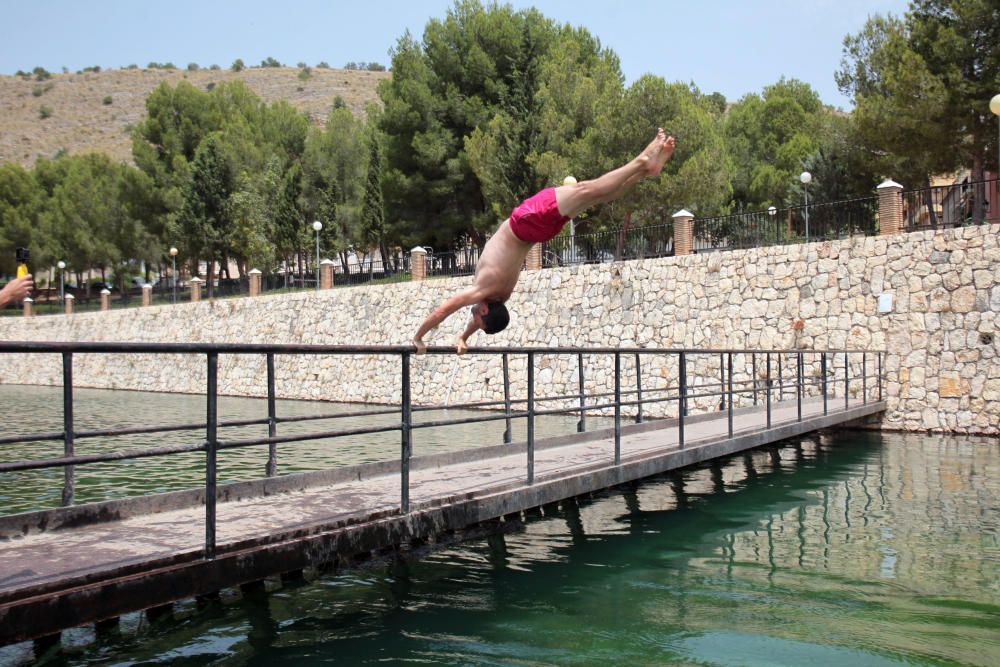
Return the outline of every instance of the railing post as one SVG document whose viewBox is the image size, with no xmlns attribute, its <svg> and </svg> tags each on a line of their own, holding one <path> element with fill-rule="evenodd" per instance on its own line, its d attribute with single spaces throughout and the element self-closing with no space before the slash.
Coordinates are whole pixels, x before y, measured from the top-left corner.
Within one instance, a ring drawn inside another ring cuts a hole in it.
<svg viewBox="0 0 1000 667">
<path fill-rule="evenodd" d="M 527 484 L 533 484 L 534 478 L 534 413 L 535 409 L 534 404 L 534 352 L 528 352 L 527 355 L 527 427 Z"/>
<path fill-rule="evenodd" d="M 258 269 L 254 268 L 248 272 L 249 278 L 249 297 L 256 297 L 260 295 L 262 282 L 262 272 Z"/>
<path fill-rule="evenodd" d="M 725 385 L 725 355 L 721 352 L 719 356 L 720 366 L 720 400 L 719 409 L 720 411 L 725 410 L 726 406 Z"/>
<path fill-rule="evenodd" d="M 401 511 L 404 515 L 409 512 L 409 484 L 410 462 L 412 450 L 411 434 L 412 420 L 412 413 L 410 379 L 410 353 L 403 351 L 402 356 L 401 417 L 402 421 L 401 436 Z"/>
<path fill-rule="evenodd" d="M 686 403 L 687 399 L 686 356 L 686 352 L 682 351 L 679 354 L 679 389 L 680 393 L 679 402 L 678 430 L 679 436 L 679 447 L 683 450 L 685 442 L 685 434 L 684 430 L 687 407 Z"/>
<path fill-rule="evenodd" d="M 845 351 L 845 391 L 844 393 L 845 409 L 849 409 L 849 353 Z"/>
<path fill-rule="evenodd" d="M 508 353 L 503 353 L 502 358 L 503 387 L 504 393 L 504 402 L 506 418 L 505 423 L 506 427 L 503 436 L 503 440 L 504 444 L 510 444 L 512 440 L 511 400 L 510 395 L 509 362 Z"/>
<path fill-rule="evenodd" d="M 71 294 L 66 294 L 64 297 L 64 313 L 67 315 L 72 315 L 74 311 L 75 297 Z"/>
<path fill-rule="evenodd" d="M 411 264 L 411 281 L 423 281 L 426 277 L 426 258 L 427 252 L 422 246 L 416 246 L 410 250 Z"/>
<path fill-rule="evenodd" d="M 863 404 L 867 404 L 867 353 L 862 351 L 862 390 Z"/>
<path fill-rule="evenodd" d="M 804 389 L 803 384 L 803 362 L 802 353 L 798 352 L 796 356 L 796 367 L 797 385 L 796 389 L 797 401 L 797 418 L 800 423 L 802 420 L 802 405 Z"/>
<path fill-rule="evenodd" d="M 267 377 L 267 387 L 268 425 L 268 437 L 272 439 L 276 437 L 276 401 L 275 378 L 275 361 L 273 353 L 266 353 Z M 266 466 L 266 476 L 271 477 L 276 475 L 277 455 L 277 443 L 271 441 L 268 446 L 268 458 Z"/>
<path fill-rule="evenodd" d="M 640 354 L 635 352 L 636 386 L 637 384 L 637 412 L 635 420 L 635 423 L 643 423 L 642 391 L 641 374 L 641 367 Z"/>
<path fill-rule="evenodd" d="M 904 227 L 902 197 L 903 186 L 891 180 L 887 179 L 877 187 L 879 199 L 879 235 L 889 235 L 899 233 Z"/>
<path fill-rule="evenodd" d="M 585 380 L 583 362 L 583 354 L 578 352 L 578 382 L 579 394 L 580 416 L 577 426 L 577 432 L 585 432 L 586 428 L 585 419 Z"/>
<path fill-rule="evenodd" d="M 674 226 L 673 224 L 674 247 L 675 255 L 679 256 L 692 254 L 693 248 L 693 223 L 694 215 L 685 209 L 683 209 L 672 215 Z"/>
<path fill-rule="evenodd" d="M 727 352 L 727 359 L 728 381 L 728 404 L 727 408 L 728 412 L 727 416 L 728 420 L 728 435 L 730 439 L 733 437 L 733 382 L 732 378 L 733 372 L 733 363 L 732 352 Z"/>
<path fill-rule="evenodd" d="M 63 360 L 63 390 L 64 434 L 64 457 L 74 456 L 74 425 L 73 394 L 72 365 L 72 353 L 64 352 L 62 356 Z M 64 467 L 64 484 L 62 494 L 62 506 L 67 507 L 73 505 L 75 496 L 75 466 L 68 465 Z"/>
<path fill-rule="evenodd" d="M 766 428 L 770 429 L 772 425 L 772 390 L 771 367 L 771 354 L 769 351 L 766 355 Z"/>
<path fill-rule="evenodd" d="M 823 403 L 824 416 L 828 414 L 828 398 L 827 394 L 828 390 L 827 385 L 827 367 L 826 354 L 824 351 L 821 355 L 821 369 L 822 381 Z"/>
<path fill-rule="evenodd" d="M 614 355 L 614 396 L 615 400 L 614 413 L 614 457 L 615 465 L 620 465 L 621 433 L 621 384 L 620 380 L 621 372 L 621 355 L 617 351 Z"/>
<path fill-rule="evenodd" d="M 883 399 L 883 389 L 882 384 L 883 380 L 882 375 L 882 352 L 878 352 L 878 399 L 880 403 Z"/>
<path fill-rule="evenodd" d="M 752 360 L 752 367 L 753 389 L 753 405 L 756 406 L 758 405 L 758 384 L 757 373 L 756 352 L 751 352 Z"/>
<path fill-rule="evenodd" d="M 205 500 L 206 516 L 205 559 L 214 559 L 216 551 L 216 499 L 217 477 L 217 387 L 218 354 L 210 351 L 207 356 L 207 392 L 206 445 L 206 493 Z"/>
<path fill-rule="evenodd" d="M 782 361 L 783 355 L 780 351 L 777 356 L 777 363 L 778 381 L 779 389 L 778 402 L 783 401 L 783 378 Z"/>
</svg>

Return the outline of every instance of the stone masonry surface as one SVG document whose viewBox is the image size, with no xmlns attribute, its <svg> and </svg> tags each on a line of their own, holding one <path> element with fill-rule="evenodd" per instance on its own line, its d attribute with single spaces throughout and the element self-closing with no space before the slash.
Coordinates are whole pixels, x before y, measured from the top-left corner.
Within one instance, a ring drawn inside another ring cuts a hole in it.
<svg viewBox="0 0 1000 667">
<path fill-rule="evenodd" d="M 894 235 L 525 272 L 509 304 L 512 325 L 498 336 L 475 335 L 473 345 L 614 346 L 761 349 L 833 349 L 886 350 L 884 395 L 888 405 L 882 428 L 1000 434 L 1000 338 L 995 331 L 1000 304 L 1000 224 Z M 0 340 L 285 343 L 308 344 L 406 344 L 426 314 L 471 278 L 456 278 L 383 286 L 360 287 L 62 316 L 0 318 Z M 399 401 L 399 358 L 363 356 L 277 356 L 278 397 L 388 403 Z M 82 387 L 204 393 L 205 356 L 75 355 L 74 383 Z M 438 404 L 503 399 L 501 365 L 497 356 L 470 355 L 463 357 L 428 356 L 413 359 L 412 384 L 415 403 Z M 258 396 L 267 394 L 264 357 L 221 355 L 219 389 L 224 394 Z M 55 355 L 0 355 L 0 383 L 61 385 L 61 358 Z M 577 356 L 539 356 L 536 362 L 536 391 L 551 396 L 577 392 Z M 668 355 L 643 360 L 643 391 L 677 384 L 677 358 Z M 585 356 L 588 390 L 611 390 L 614 375 L 611 357 Z M 718 378 L 718 355 L 701 355 L 690 360 L 695 385 Z M 450 345 L 468 317 L 464 312 L 454 315 L 429 337 L 432 344 Z M 511 356 L 512 393 L 524 396 L 525 357 Z M 736 357 L 734 381 L 750 381 L 753 371 L 749 355 Z M 643 408 L 648 416 L 676 415 L 676 404 L 667 401 Z M 634 363 L 623 358 L 623 387 L 634 387 Z M 830 386 L 831 396 L 843 395 L 843 355 L 837 357 L 841 381 Z M 817 356 L 805 354 L 807 377 L 819 374 Z M 892 311 L 879 314 L 878 296 L 892 294 Z M 868 355 L 869 393 L 874 396 L 875 355 Z M 852 377 L 861 376 L 861 357 L 851 360 Z M 704 400 L 695 406 L 710 410 L 714 400 Z M 795 363 L 786 358 L 786 378 Z M 736 406 L 750 404 L 745 394 Z"/>
</svg>

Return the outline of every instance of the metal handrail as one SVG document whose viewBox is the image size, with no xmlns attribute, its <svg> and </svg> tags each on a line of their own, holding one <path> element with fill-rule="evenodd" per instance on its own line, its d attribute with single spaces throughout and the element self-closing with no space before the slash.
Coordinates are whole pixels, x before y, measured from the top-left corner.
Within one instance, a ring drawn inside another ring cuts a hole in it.
<svg viewBox="0 0 1000 667">
<path fill-rule="evenodd" d="M 775 393 L 780 402 L 788 391 L 795 392 L 799 422 L 802 418 L 802 403 L 810 387 L 821 386 L 825 415 L 828 408 L 828 385 L 844 380 L 845 409 L 849 406 L 851 381 L 860 382 L 863 401 L 868 402 L 869 378 L 876 380 L 878 400 L 882 398 L 883 351 L 851 350 L 772 350 L 581 347 L 472 347 L 467 354 L 502 356 L 505 399 L 444 406 L 413 406 L 410 390 L 410 366 L 416 351 L 412 345 L 327 346 L 276 344 L 0 342 L 0 354 L 61 354 L 63 366 L 64 431 L 0 437 L 0 444 L 63 439 L 65 448 L 61 457 L 0 463 L 0 473 L 64 467 L 63 506 L 74 505 L 75 466 L 183 453 L 206 452 L 206 483 L 205 558 L 216 557 L 217 453 L 222 450 L 268 445 L 267 477 L 277 475 L 277 444 L 400 431 L 400 512 L 409 513 L 409 478 L 413 430 L 505 420 L 504 443 L 511 443 L 511 420 L 527 419 L 527 484 L 534 484 L 535 418 L 543 415 L 579 414 L 578 431 L 585 431 L 585 413 L 614 410 L 614 465 L 621 465 L 622 408 L 635 408 L 637 423 L 644 421 L 643 406 L 676 401 L 679 448 L 685 448 L 684 424 L 692 401 L 720 398 L 720 410 L 726 410 L 730 438 L 733 434 L 733 413 L 738 397 L 752 395 L 755 406 L 762 391 L 767 405 L 767 427 L 771 428 L 771 409 Z M 122 354 L 198 354 L 206 357 L 206 421 L 201 423 L 78 431 L 73 426 L 74 409 L 72 367 L 74 354 Z M 275 402 L 275 355 L 388 355 L 400 357 L 401 400 L 397 406 L 304 416 L 278 417 Z M 221 354 L 244 355 L 264 354 L 267 358 L 268 412 L 267 418 L 226 421 L 218 421 L 218 361 Z M 206 432 L 202 443 L 80 455 L 74 453 L 76 439 L 199 430 Z M 535 394 L 535 357 L 542 355 L 571 355 L 577 358 L 580 392 L 548 396 Z M 277 435 L 277 424 L 375 415 L 399 415 L 399 421 L 377 426 L 328 430 L 298 435 Z M 612 357 L 614 369 L 614 391 L 585 392 L 584 355 Z M 642 358 L 674 357 L 678 380 L 676 385 L 642 387 Z M 524 398 L 511 397 L 508 356 L 514 354 L 527 356 L 527 392 Z M 501 408 L 490 414 L 468 417 L 414 421 L 415 414 L 449 407 Z M 226 440 L 219 437 L 219 428 L 267 424 L 268 437 Z M 719 355 L 719 378 L 711 371 L 700 371 L 689 362 L 690 358 Z M 735 379 L 733 358 L 751 356 L 752 378 Z M 622 355 L 633 356 L 635 389 L 623 387 Z M 810 380 L 805 374 L 805 357 L 818 357 L 822 374 Z M 795 372 L 788 378 L 780 362 L 789 355 L 794 355 Z M 850 355 L 861 355 L 861 372 L 851 375 Z M 570 406 L 539 409 L 538 404 L 555 401 L 577 402 Z M 454 354 L 454 347 L 431 347 L 428 355 Z M 877 356 L 877 373 L 869 375 L 868 356 Z M 778 377 L 772 376 L 772 357 L 778 357 Z M 759 378 L 759 368 L 765 368 L 765 378 Z M 514 412 L 512 405 L 526 405 Z M 833 362 L 842 355 L 842 365 Z"/>
</svg>

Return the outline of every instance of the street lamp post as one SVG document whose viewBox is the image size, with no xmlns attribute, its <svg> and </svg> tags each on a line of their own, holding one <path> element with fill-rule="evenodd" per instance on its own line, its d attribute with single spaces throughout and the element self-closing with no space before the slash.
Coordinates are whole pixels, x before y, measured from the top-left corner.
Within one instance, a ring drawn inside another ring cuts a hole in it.
<svg viewBox="0 0 1000 667">
<path fill-rule="evenodd" d="M 312 226 L 316 233 L 316 264 L 315 268 L 316 274 L 316 290 L 319 291 L 320 287 L 319 273 L 320 269 L 320 232 L 323 228 L 323 224 L 317 220 L 312 223 Z"/>
<path fill-rule="evenodd" d="M 178 253 L 178 249 L 175 247 L 170 247 L 169 253 L 172 258 L 172 279 L 173 299 L 173 303 L 176 304 L 177 300 L 177 287 L 176 264 L 176 257 Z"/>
<path fill-rule="evenodd" d="M 804 187 L 805 205 L 805 237 L 807 244 L 809 241 L 809 220 L 808 197 L 808 185 L 812 179 L 811 173 L 807 171 L 803 171 L 800 175 L 800 180 Z"/>
<path fill-rule="evenodd" d="M 64 282 L 64 270 L 67 264 L 61 260 L 57 263 L 60 273 L 60 304 L 64 305 L 65 301 Z"/>
</svg>

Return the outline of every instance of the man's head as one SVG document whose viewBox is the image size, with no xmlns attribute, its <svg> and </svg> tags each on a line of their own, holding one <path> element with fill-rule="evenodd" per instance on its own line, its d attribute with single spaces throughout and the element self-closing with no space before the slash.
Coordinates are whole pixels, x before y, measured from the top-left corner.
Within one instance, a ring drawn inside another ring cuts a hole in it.
<svg viewBox="0 0 1000 667">
<path fill-rule="evenodd" d="M 472 307 L 472 315 L 476 322 L 486 334 L 494 334 L 499 332 L 506 328 L 509 322 L 509 314 L 503 302 L 495 301 L 482 301 Z"/>
</svg>

